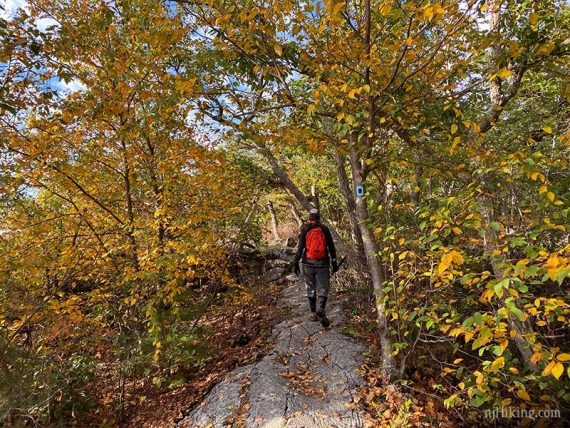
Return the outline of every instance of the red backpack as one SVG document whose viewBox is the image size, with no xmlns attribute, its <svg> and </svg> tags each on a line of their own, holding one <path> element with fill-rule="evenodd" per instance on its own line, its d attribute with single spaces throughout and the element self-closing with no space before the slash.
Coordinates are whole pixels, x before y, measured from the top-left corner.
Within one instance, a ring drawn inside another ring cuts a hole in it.
<svg viewBox="0 0 570 428">
<path fill-rule="evenodd" d="M 311 259 L 321 259 L 325 257 L 326 251 L 326 242 L 324 234 L 320 225 L 312 228 L 307 232 L 306 239 L 306 256 Z"/>
</svg>

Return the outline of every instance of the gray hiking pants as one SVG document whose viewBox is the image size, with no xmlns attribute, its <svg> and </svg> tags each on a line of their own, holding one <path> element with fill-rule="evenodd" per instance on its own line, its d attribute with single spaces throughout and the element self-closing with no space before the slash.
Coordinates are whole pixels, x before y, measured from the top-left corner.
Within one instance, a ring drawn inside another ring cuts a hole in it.
<svg viewBox="0 0 570 428">
<path fill-rule="evenodd" d="M 306 285 L 307 295 L 310 299 L 317 297 L 327 297 L 329 289 L 330 279 L 329 266 L 321 267 L 314 267 L 302 264 L 302 270 Z"/>
</svg>

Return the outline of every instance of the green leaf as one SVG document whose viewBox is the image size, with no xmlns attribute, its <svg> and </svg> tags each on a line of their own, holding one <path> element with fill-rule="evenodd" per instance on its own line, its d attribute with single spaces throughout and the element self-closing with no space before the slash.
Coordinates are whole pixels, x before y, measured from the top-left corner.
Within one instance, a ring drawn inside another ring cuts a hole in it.
<svg viewBox="0 0 570 428">
<path fill-rule="evenodd" d="M 510 278 L 506 278 L 501 281 L 496 283 L 493 288 L 496 295 L 500 298 L 502 298 L 503 294 L 503 289 L 508 289 L 508 288 L 510 284 Z"/>
<path fill-rule="evenodd" d="M 570 275 L 570 268 L 567 268 L 557 273 L 557 276 L 556 276 L 558 284 L 562 286 L 562 282 L 566 279 L 565 278 Z"/>
<path fill-rule="evenodd" d="M 469 402 L 469 404 L 475 407 L 479 407 L 487 401 L 488 401 L 490 397 L 487 395 L 474 395 Z"/>
</svg>

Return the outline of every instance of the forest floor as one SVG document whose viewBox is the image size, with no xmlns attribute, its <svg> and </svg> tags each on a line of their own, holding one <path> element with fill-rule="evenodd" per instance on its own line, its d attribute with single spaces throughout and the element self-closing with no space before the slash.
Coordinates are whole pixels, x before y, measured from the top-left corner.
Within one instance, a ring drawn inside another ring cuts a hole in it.
<svg viewBox="0 0 570 428">
<path fill-rule="evenodd" d="M 199 405 L 191 409 L 179 423 L 179 427 L 216 427 L 231 426 L 262 427 L 360 427 L 364 425 L 364 416 L 355 403 L 355 398 L 365 384 L 365 380 L 357 371 L 364 361 L 365 346 L 342 332 L 341 328 L 346 322 L 340 303 L 334 299 L 330 300 L 328 314 L 332 324 L 327 330 L 317 322 L 308 320 L 308 305 L 303 283 L 294 277 L 288 277 L 291 282 L 282 292 L 283 298 L 282 303 L 291 309 L 290 316 L 275 327 L 273 333 L 276 340 L 274 348 L 262 359 L 252 364 L 235 369 L 222 382 L 215 386 Z"/>
</svg>

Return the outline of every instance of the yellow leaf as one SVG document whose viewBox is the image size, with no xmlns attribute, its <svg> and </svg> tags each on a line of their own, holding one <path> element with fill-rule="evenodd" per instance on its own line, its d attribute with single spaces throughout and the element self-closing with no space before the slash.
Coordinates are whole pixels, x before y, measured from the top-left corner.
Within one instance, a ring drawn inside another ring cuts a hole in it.
<svg viewBox="0 0 570 428">
<path fill-rule="evenodd" d="M 532 363 L 530 364 L 535 364 L 542 359 L 542 353 L 538 352 L 535 352 L 531 357 L 530 362 Z"/>
<path fill-rule="evenodd" d="M 556 358 L 560 361 L 570 361 L 570 354 L 566 353 L 558 354 Z"/>
<path fill-rule="evenodd" d="M 462 233 L 461 229 L 458 227 L 453 227 L 452 229 L 454 233 L 458 235 Z"/>
<path fill-rule="evenodd" d="M 405 240 L 404 238 L 400 238 L 398 242 L 399 242 L 399 246 L 400 245 L 404 244 Z"/>
<path fill-rule="evenodd" d="M 456 133 L 458 129 L 458 126 L 455 124 L 454 123 L 451 127 L 451 133 L 452 135 Z"/>
<path fill-rule="evenodd" d="M 546 394 L 542 395 L 540 397 L 541 402 L 542 401 L 549 401 L 551 400 L 551 396 Z"/>
<path fill-rule="evenodd" d="M 458 364 L 462 362 L 463 360 L 463 358 L 457 358 L 459 359 L 455 359 L 453 363 L 454 364 Z"/>
<path fill-rule="evenodd" d="M 555 268 L 559 266 L 560 264 L 560 260 L 557 254 L 551 254 L 545 264 L 546 267 L 551 268 Z"/>
<path fill-rule="evenodd" d="M 507 78 L 513 74 L 512 70 L 504 69 L 505 68 L 498 70 L 496 74 L 497 74 L 497 76 L 504 79 Z"/>
<path fill-rule="evenodd" d="M 424 17 L 429 21 L 433 18 L 434 14 L 434 11 L 432 6 L 429 6 L 425 8 L 424 13 Z"/>
<path fill-rule="evenodd" d="M 345 4 L 344 2 L 341 2 L 337 4 L 333 7 L 332 15 L 337 15 L 339 11 L 343 8 Z"/>
<path fill-rule="evenodd" d="M 453 151 L 456 147 L 461 141 L 461 137 L 458 136 L 454 138 L 452 145 L 452 149 Z"/>
<path fill-rule="evenodd" d="M 279 44 L 275 44 L 274 47 L 274 49 L 277 54 L 277 55 L 282 56 L 282 48 Z"/>
<path fill-rule="evenodd" d="M 509 52 L 511 56 L 515 58 L 520 56 L 521 54 L 521 50 L 517 42 L 515 41 L 510 41 L 509 44 Z"/>
<path fill-rule="evenodd" d="M 528 393 L 526 391 L 522 390 L 518 390 L 516 393 L 517 396 L 522 399 L 526 401 L 530 401 L 530 397 Z"/>
<path fill-rule="evenodd" d="M 554 202 L 555 196 L 553 192 L 548 192 L 547 194 L 547 198 L 552 202 L 553 200 Z"/>
<path fill-rule="evenodd" d="M 439 265 L 438 266 L 438 274 L 440 275 L 450 267 L 453 259 L 453 256 L 449 253 L 445 253 L 447 254 L 443 255 Z"/>
<path fill-rule="evenodd" d="M 533 12 L 534 13 L 531 13 L 529 17 L 529 21 L 532 26 L 535 26 L 537 24 L 539 15 L 537 14 Z"/>
<path fill-rule="evenodd" d="M 553 131 L 551 127 L 545 127 L 544 126 L 543 131 L 548 134 L 552 134 Z"/>
<path fill-rule="evenodd" d="M 458 252 L 454 250 L 450 252 L 452 259 L 452 261 L 460 265 L 464 263 L 464 259 L 459 252 Z"/>
<path fill-rule="evenodd" d="M 541 374 L 541 375 L 545 377 L 549 375 L 557 363 L 555 362 L 557 361 L 551 361 L 543 370 Z"/>
<path fill-rule="evenodd" d="M 392 8 L 392 7 L 391 3 L 386 3 L 388 4 L 384 4 L 380 9 L 380 13 L 385 16 L 389 14 Z"/>
<path fill-rule="evenodd" d="M 562 374 L 564 371 L 564 366 L 560 363 L 555 363 L 554 367 L 552 368 L 551 373 L 556 379 L 559 379 Z"/>
<path fill-rule="evenodd" d="M 495 371 L 505 366 L 505 358 L 502 356 L 498 358 L 491 364 L 491 368 L 494 372 Z"/>
<path fill-rule="evenodd" d="M 547 192 L 548 190 L 547 186 L 543 185 L 539 188 L 539 194 L 541 194 Z"/>
</svg>

